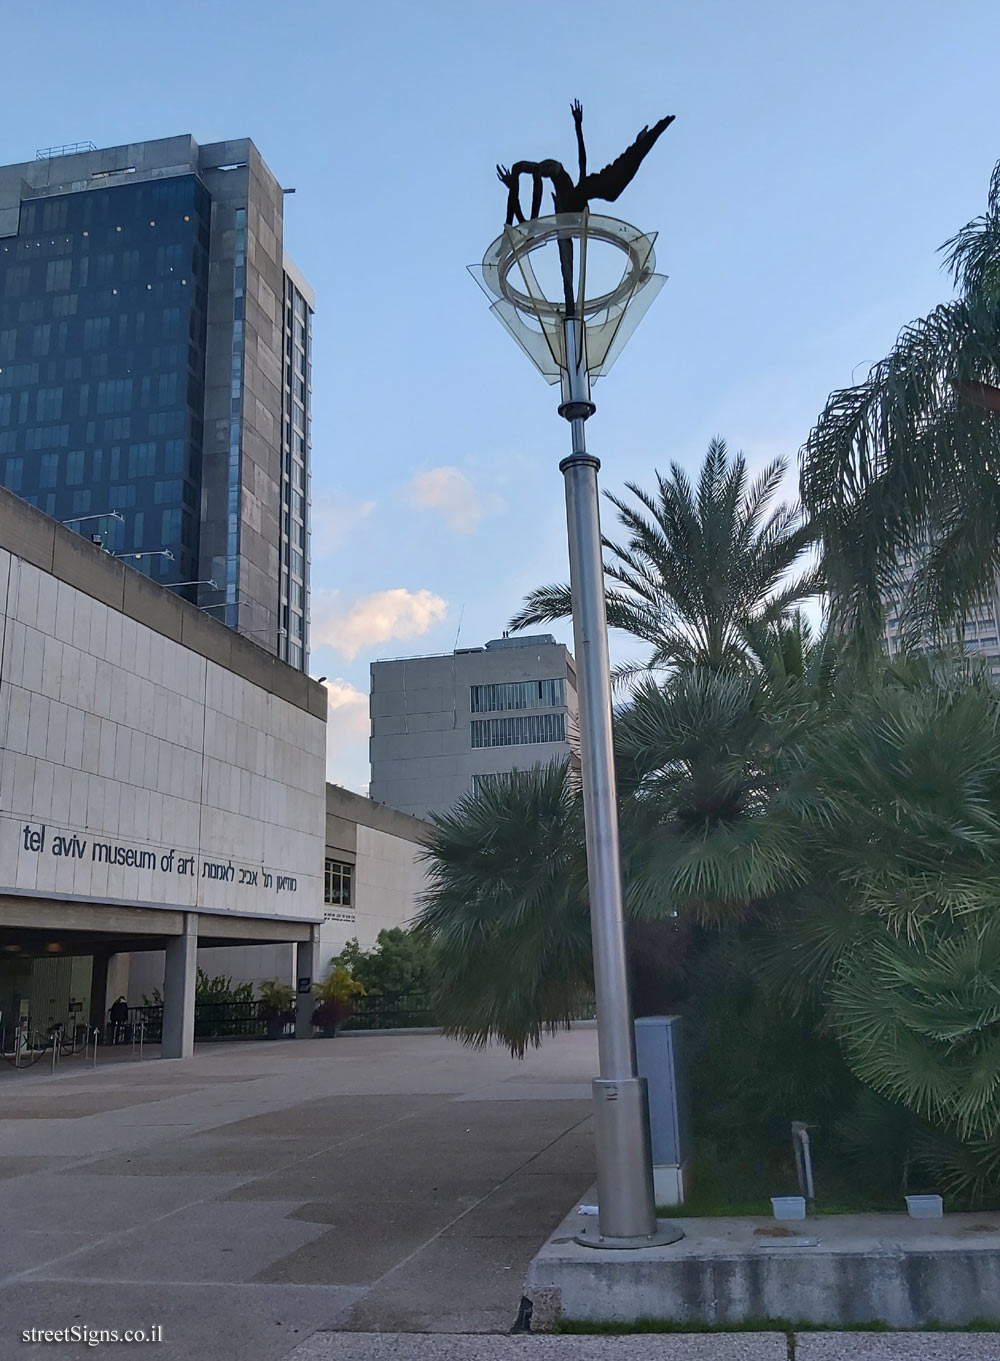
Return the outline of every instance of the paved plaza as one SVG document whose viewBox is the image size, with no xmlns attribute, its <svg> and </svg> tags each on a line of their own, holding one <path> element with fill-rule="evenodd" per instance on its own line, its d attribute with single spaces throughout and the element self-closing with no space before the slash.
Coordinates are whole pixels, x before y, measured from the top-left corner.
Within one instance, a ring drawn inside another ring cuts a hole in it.
<svg viewBox="0 0 1000 1361">
<path fill-rule="evenodd" d="M 123 1054 L 93 1071 L 67 1062 L 53 1078 L 41 1066 L 0 1084 L 0 1358 L 102 1356 L 101 1347 L 21 1343 L 21 1332 L 33 1328 L 162 1328 L 163 1343 L 150 1356 L 200 1361 L 515 1361 L 639 1361 L 786 1361 L 789 1342 L 782 1333 L 605 1338 L 510 1336 L 529 1260 L 594 1176 L 588 1081 L 596 1065 L 596 1034 L 584 1028 L 552 1040 L 520 1063 L 498 1048 L 476 1053 L 435 1035 L 357 1036 L 328 1041 L 229 1044 L 200 1048 L 192 1061 L 130 1062 Z M 814 1334 L 797 1338 L 796 1361 L 901 1361 L 940 1357 L 955 1361 L 1000 1361 L 1000 1334 L 886 1336 Z"/>
</svg>

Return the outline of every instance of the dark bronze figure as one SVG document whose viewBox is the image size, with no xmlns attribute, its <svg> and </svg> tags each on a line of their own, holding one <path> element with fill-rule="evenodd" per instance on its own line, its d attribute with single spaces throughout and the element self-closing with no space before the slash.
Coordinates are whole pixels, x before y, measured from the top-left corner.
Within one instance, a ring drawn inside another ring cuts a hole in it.
<svg viewBox="0 0 1000 1361">
<path fill-rule="evenodd" d="M 511 167 L 497 166 L 498 178 L 508 188 L 507 225 L 526 221 L 520 206 L 518 185 L 521 174 L 530 174 L 532 178 L 532 198 L 529 219 L 537 218 L 541 207 L 543 178 L 550 180 L 553 186 L 554 210 L 556 214 L 582 212 L 593 198 L 614 202 L 634 177 L 641 163 L 661 134 L 674 120 L 674 116 L 667 116 L 650 128 L 644 126 L 635 140 L 623 153 L 597 173 L 588 175 L 586 168 L 586 152 L 582 130 L 583 109 L 578 100 L 570 106 L 575 126 L 579 158 L 579 178 L 576 184 L 561 163 L 552 159 L 536 162 L 520 161 Z"/>
</svg>

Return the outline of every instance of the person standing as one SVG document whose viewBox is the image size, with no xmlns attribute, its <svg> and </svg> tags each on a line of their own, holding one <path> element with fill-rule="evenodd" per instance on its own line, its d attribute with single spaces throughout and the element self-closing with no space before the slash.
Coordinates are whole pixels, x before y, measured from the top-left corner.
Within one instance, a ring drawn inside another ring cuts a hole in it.
<svg viewBox="0 0 1000 1361">
<path fill-rule="evenodd" d="M 113 1045 L 124 1041 L 129 1012 L 127 1001 L 124 996 L 119 996 L 110 1009 L 109 1014 L 109 1023 L 110 1041 Z"/>
</svg>

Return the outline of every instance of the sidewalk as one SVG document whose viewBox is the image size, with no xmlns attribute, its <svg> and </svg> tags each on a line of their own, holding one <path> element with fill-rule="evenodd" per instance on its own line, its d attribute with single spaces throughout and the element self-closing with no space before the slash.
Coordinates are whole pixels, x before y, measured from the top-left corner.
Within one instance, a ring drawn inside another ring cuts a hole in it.
<svg viewBox="0 0 1000 1361">
<path fill-rule="evenodd" d="M 20 1342 L 22 1329 L 162 1327 L 161 1361 L 539 1361 L 788 1361 L 789 1341 L 783 1333 L 602 1337 L 509 1335 L 530 1258 L 594 1178 L 589 1082 L 596 1065 L 596 1034 L 587 1028 L 557 1037 L 519 1063 L 497 1048 L 475 1053 L 435 1035 L 346 1036 L 330 1041 L 223 1044 L 199 1049 L 193 1060 L 119 1064 L 3 1083 L 0 1092 L 0 1359 L 103 1357 L 101 1347 Z M 1000 1361 L 1000 1334 L 815 1334 L 794 1338 L 794 1361 Z"/>
<path fill-rule="evenodd" d="M 161 1324 L 164 1340 L 155 1355 L 209 1361 L 277 1361 L 317 1329 L 506 1332 L 515 1318 L 528 1261 L 593 1175 L 589 1080 L 596 1063 L 596 1034 L 591 1028 L 559 1037 L 519 1063 L 497 1048 L 477 1054 L 438 1036 L 344 1036 L 334 1041 L 243 1043 L 201 1048 L 189 1062 L 124 1063 L 1 1084 L 0 1097 L 0 1269 L 4 1304 L 0 1321 L 0 1358 L 54 1354 L 50 1345 L 20 1343 L 22 1328 L 138 1328 Z M 57 1348 L 60 1357 L 91 1356 L 100 1349 L 72 1344 Z"/>
</svg>

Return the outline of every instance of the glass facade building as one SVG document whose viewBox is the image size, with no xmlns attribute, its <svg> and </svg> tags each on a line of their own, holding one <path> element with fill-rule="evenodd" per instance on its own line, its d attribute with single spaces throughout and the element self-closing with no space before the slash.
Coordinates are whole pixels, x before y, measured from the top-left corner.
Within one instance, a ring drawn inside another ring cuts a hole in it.
<svg viewBox="0 0 1000 1361">
<path fill-rule="evenodd" d="M 0 483 L 186 597 L 193 603 L 301 669 L 308 661 L 309 480 L 312 294 L 283 249 L 283 192 L 249 140 L 203 145 L 182 137 L 101 150 L 83 149 L 0 168 Z"/>
<path fill-rule="evenodd" d="M 206 190 L 193 175 L 55 197 L 23 204 L 18 237 L 0 244 L 0 482 L 50 515 L 101 539 L 104 546 L 116 553 L 166 551 L 172 555 L 135 560 L 163 582 L 195 581 L 198 566 L 207 298 L 211 204 Z M 106 514 L 114 509 L 123 515 L 121 522 Z"/>
</svg>

